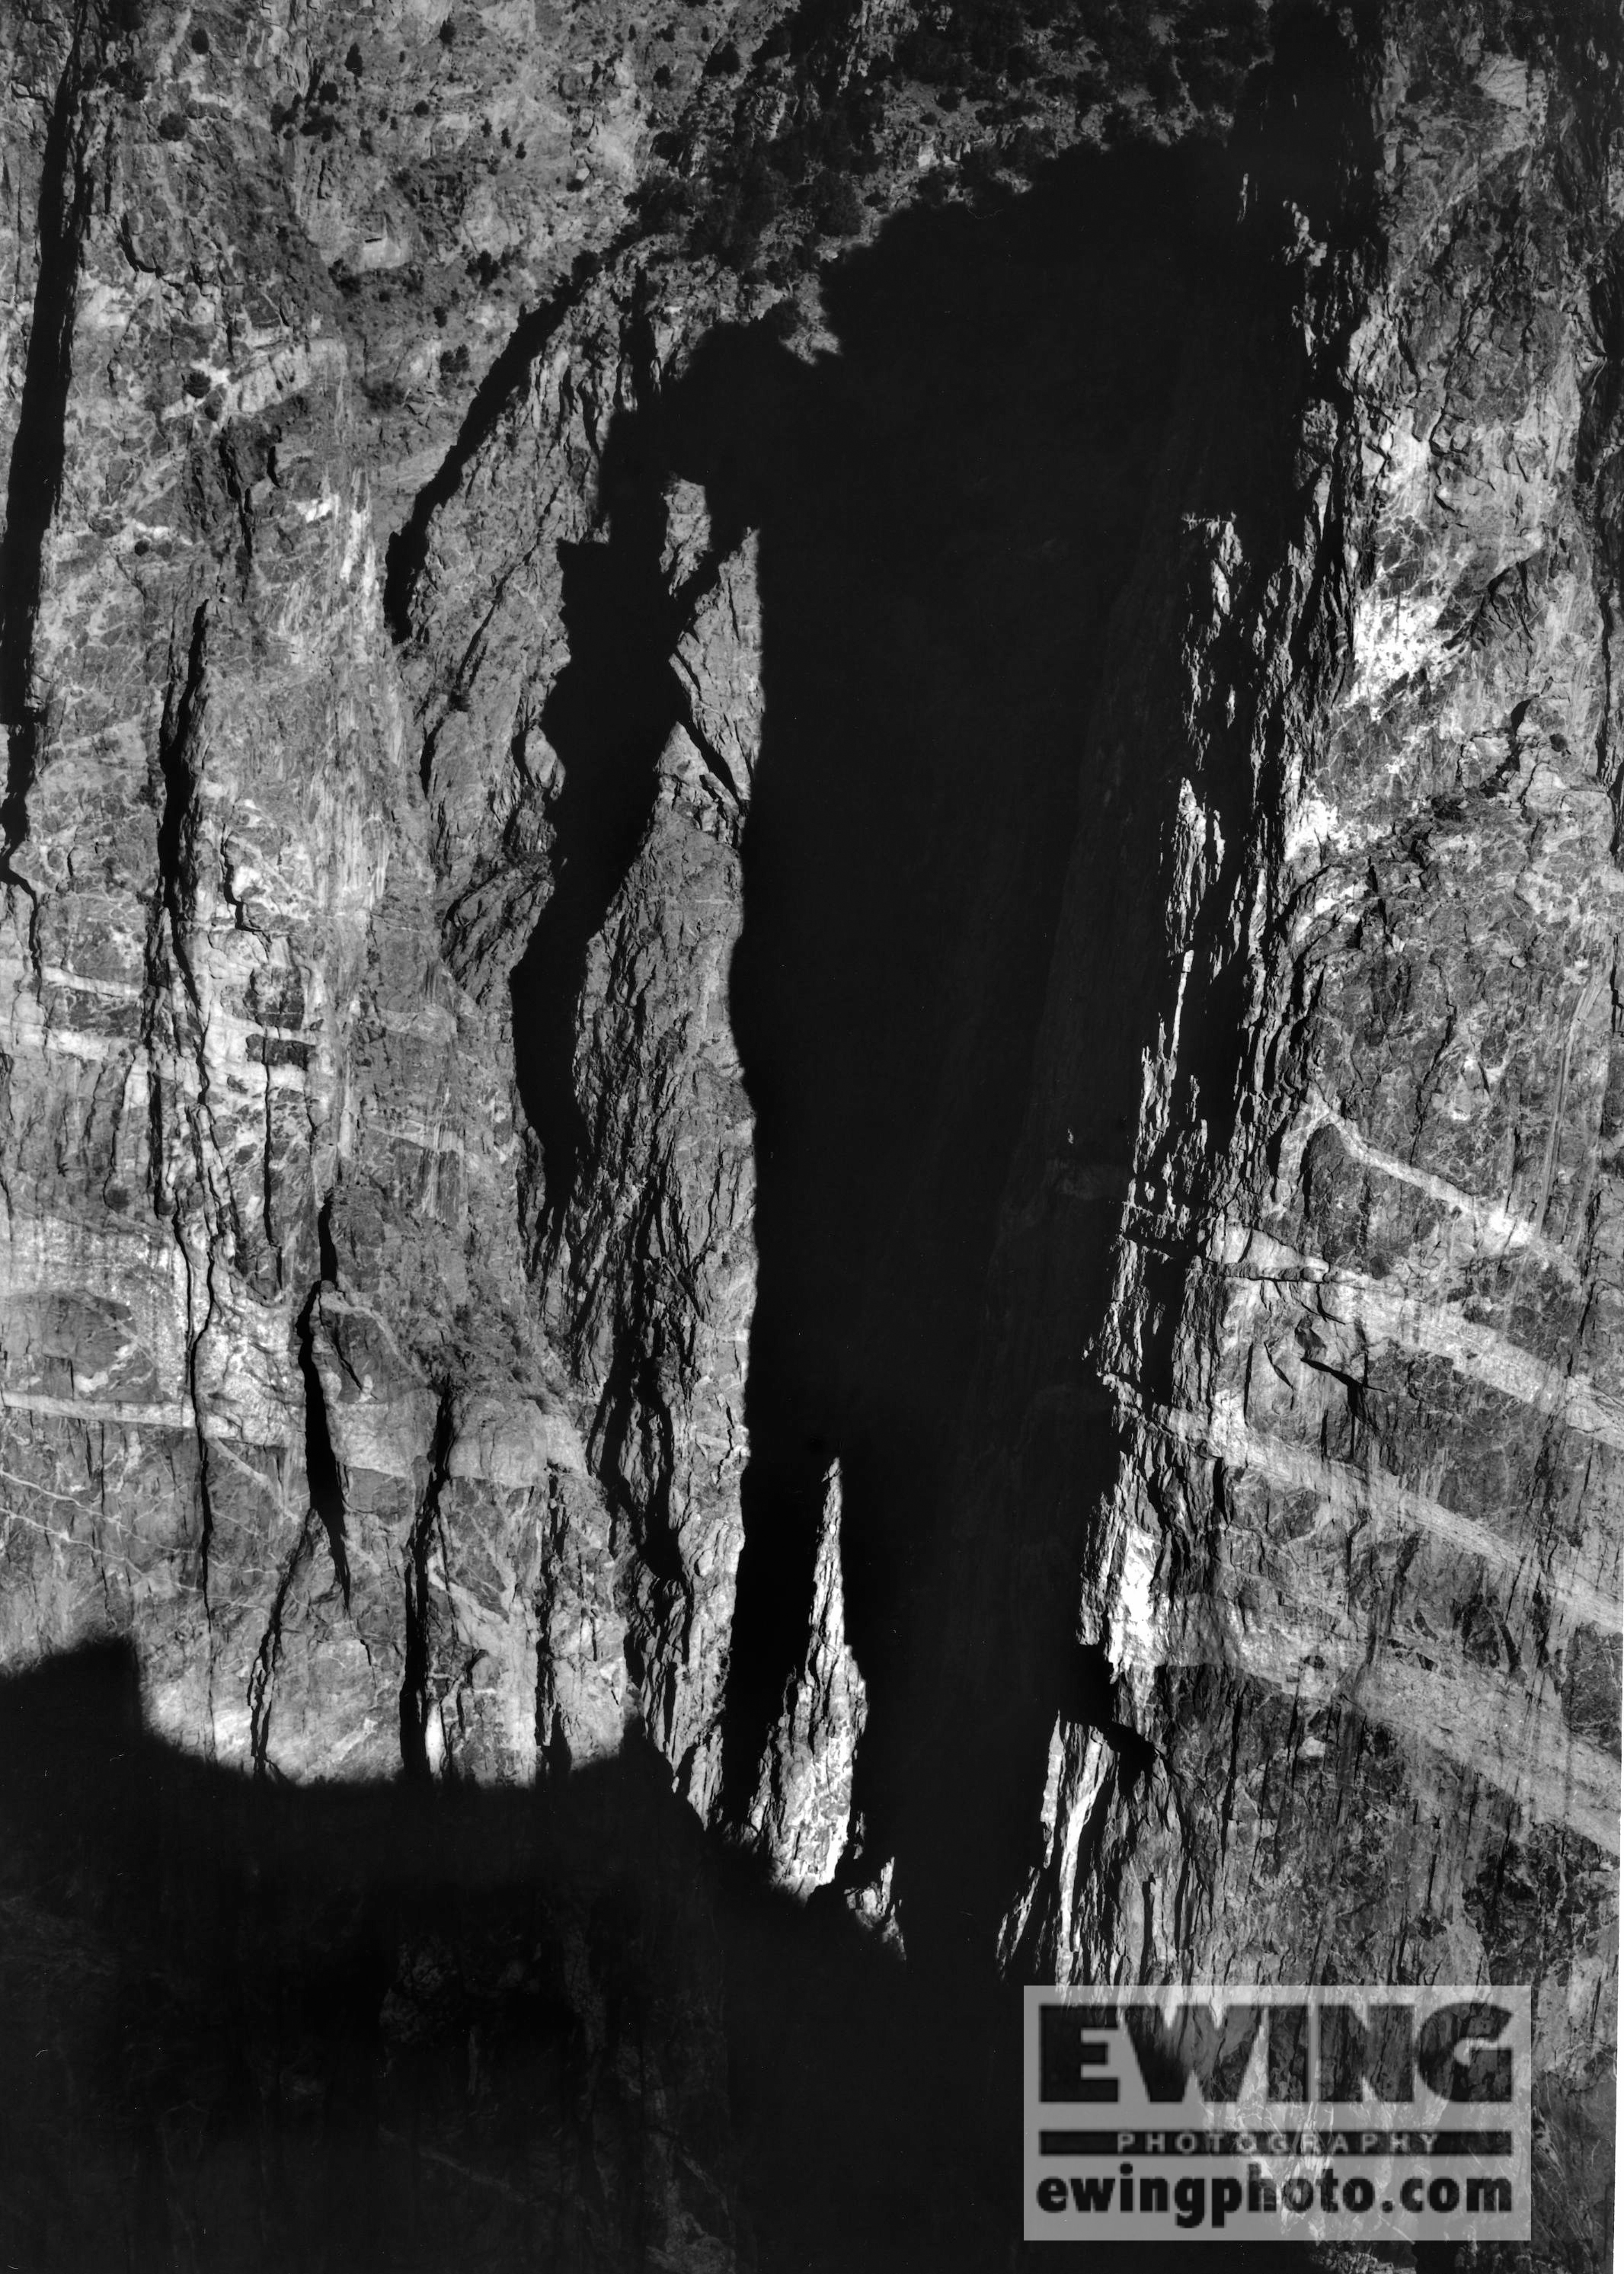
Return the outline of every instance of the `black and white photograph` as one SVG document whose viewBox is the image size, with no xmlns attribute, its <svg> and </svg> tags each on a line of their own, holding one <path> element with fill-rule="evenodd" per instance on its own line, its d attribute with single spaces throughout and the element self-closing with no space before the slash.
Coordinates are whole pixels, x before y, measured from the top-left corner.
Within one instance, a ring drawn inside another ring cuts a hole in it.
<svg viewBox="0 0 1624 2274">
<path fill-rule="evenodd" d="M 1613 2274 L 1624 1537 L 1624 0 L 0 0 L 0 2274 Z"/>
</svg>

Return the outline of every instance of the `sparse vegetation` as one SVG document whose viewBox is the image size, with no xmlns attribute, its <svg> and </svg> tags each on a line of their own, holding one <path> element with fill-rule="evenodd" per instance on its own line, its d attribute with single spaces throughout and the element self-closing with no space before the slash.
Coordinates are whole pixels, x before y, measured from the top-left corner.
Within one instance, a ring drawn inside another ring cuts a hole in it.
<svg viewBox="0 0 1624 2274">
<path fill-rule="evenodd" d="M 818 177 L 813 187 L 812 209 L 820 227 L 831 235 L 848 236 L 858 234 L 864 222 L 862 203 L 850 178 L 827 168 Z"/>
</svg>

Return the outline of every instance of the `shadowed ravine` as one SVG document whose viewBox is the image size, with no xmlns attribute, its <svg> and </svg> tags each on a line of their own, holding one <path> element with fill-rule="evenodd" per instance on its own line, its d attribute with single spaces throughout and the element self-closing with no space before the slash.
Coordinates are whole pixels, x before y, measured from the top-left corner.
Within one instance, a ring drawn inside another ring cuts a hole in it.
<svg viewBox="0 0 1624 2274">
<path fill-rule="evenodd" d="M 730 1688 L 729 1791 L 741 1803 L 805 1623 L 820 1477 L 837 1453 L 846 1478 L 845 1559 L 851 1638 L 874 1698 L 860 1798 L 883 1847 L 922 1742 L 921 1678 L 955 1427 L 969 1371 L 996 1208 L 1021 1115 L 1062 880 L 1076 831 L 1096 829 L 1109 785 L 1083 771 L 1089 712 L 1106 656 L 1113 604 L 1131 571 L 1225 177 L 1210 156 L 1130 153 L 1064 160 L 1021 199 L 900 219 L 831 282 L 825 307 L 839 350 L 803 361 L 762 328 L 718 332 L 658 406 L 618 420 L 604 453 L 610 538 L 565 565 L 572 657 L 545 718 L 568 785 L 556 812 L 561 879 L 514 982 L 520 1090 L 546 1154 L 549 1212 L 566 1205 L 580 1139 L 568 1074 L 580 959 L 635 852 L 679 692 L 666 662 L 679 627 L 657 581 L 663 484 L 674 474 L 703 483 L 718 546 L 759 529 L 765 711 L 761 757 L 742 840 L 745 928 L 732 969 L 731 1012 L 756 1121 L 758 1297 L 750 1336 L 747 1527 Z"/>
<path fill-rule="evenodd" d="M 840 1458 L 847 1630 L 871 1699 L 855 1794 L 871 1857 L 896 1852 L 911 1879 L 917 1937 L 948 1969 L 983 1969 L 1036 1819 L 1032 1781 L 1056 1714 L 1114 1726 L 1109 1669 L 1077 1660 L 1068 1593 L 1086 1510 L 1111 1453 L 1101 1396 L 1070 1456 L 1064 1538 L 1041 1516 L 1032 1547 L 987 1540 L 984 1573 L 951 1561 L 947 1516 L 998 1215 L 1025 1112 L 1067 864 L 1095 860 L 1101 880 L 1089 960 L 1113 975 L 1082 1148 L 1107 1166 L 1093 1245 L 1071 1297 L 1080 1357 L 1106 1299 L 1112 1202 L 1126 1173 L 1147 1015 L 1120 968 L 1124 927 L 1150 924 L 1178 783 L 1172 749 L 1091 747 L 1094 699 L 1135 629 L 1121 614 L 1154 496 L 1160 499 L 1136 606 L 1175 606 L 1185 479 L 1207 509 L 1269 521 L 1298 365 L 1277 350 L 1278 281 L 1235 219 L 1244 166 L 1231 152 L 1073 153 L 1019 196 L 900 217 L 829 277 L 823 301 L 836 350 L 794 355 L 764 326 L 714 332 L 674 387 L 612 427 L 603 458 L 608 540 L 565 560 L 571 658 L 545 717 L 568 785 L 556 809 L 560 882 L 514 980 L 516 1065 L 527 1114 L 543 1139 L 552 1220 L 567 1209 L 582 1140 L 572 1083 L 575 997 L 587 941 L 631 864 L 654 793 L 654 764 L 681 698 L 668 660 L 680 619 L 656 575 L 671 478 L 703 483 L 718 553 L 758 530 L 765 718 L 742 845 L 744 928 L 731 967 L 730 1012 L 756 1121 L 757 1296 L 749 1333 L 745 1534 L 729 1675 L 726 1805 L 741 1813 L 805 1630 L 822 1476 Z M 1012 1585 L 1025 1588 L 1026 1625 L 992 1716 L 966 1727 L 944 1648 Z M 1301 195 L 1325 202 L 1342 147 L 1335 132 L 1266 83 L 1245 134 Z M 967 1810 L 988 1832 L 966 1868 L 953 1825 Z M 1211 403 L 1229 405 L 1235 430 L 1207 438 Z M 1325 62 L 1312 44 L 1292 68 L 1305 86 Z M 976 1760 L 974 1793 L 952 1771 L 967 1745 Z"/>
</svg>

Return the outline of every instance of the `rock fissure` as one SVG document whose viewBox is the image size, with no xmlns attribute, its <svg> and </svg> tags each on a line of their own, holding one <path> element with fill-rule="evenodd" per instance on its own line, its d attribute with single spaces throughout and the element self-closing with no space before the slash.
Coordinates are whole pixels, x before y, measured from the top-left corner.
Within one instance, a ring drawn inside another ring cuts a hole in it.
<svg viewBox="0 0 1624 2274">
<path fill-rule="evenodd" d="M 206 1615 L 210 1612 L 210 1556 L 214 1537 L 215 1523 L 207 1418 L 200 1371 L 200 1355 L 214 1316 L 215 1299 L 212 1252 L 204 1268 L 201 1313 L 199 1319 L 194 1264 L 177 1204 L 171 1228 L 182 1261 L 184 1286 L 186 1328 L 184 1379 L 197 1461 L 197 1487 L 200 1522 L 198 1542 L 198 1587 Z"/>
<path fill-rule="evenodd" d="M 323 1526 L 346 1610 L 350 1607 L 350 1578 L 345 1540 L 345 1511 L 342 1483 L 328 1422 L 326 1396 L 314 1353 L 316 1327 L 323 1286 L 331 1283 L 325 1273 L 312 1289 L 297 1321 L 297 1360 L 304 1389 L 304 1451 L 311 1510 Z"/>
<path fill-rule="evenodd" d="M 207 1068 L 202 1048 L 204 1009 L 189 946 L 195 889 L 197 806 L 199 781 L 199 752 L 207 660 L 208 609 L 207 602 L 197 606 L 189 631 L 183 675 L 172 668 L 158 741 L 158 768 L 162 790 L 157 835 L 159 921 L 167 920 L 167 948 L 184 987 L 188 1009 L 196 1026 L 201 1105 L 207 1098 Z"/>
<path fill-rule="evenodd" d="M 0 875 L 34 897 L 34 888 L 14 871 L 14 860 L 28 832 L 27 803 L 39 761 L 41 723 L 34 648 L 46 571 L 46 547 L 64 478 L 68 397 L 72 371 L 74 327 L 83 241 L 94 187 L 87 156 L 86 87 L 94 72 L 84 53 L 87 11 L 80 8 L 73 18 L 68 58 L 56 88 L 41 159 L 36 235 L 38 267 L 21 393 L 9 463 L 4 542 L 0 542 L 0 722 L 5 727 L 8 750 L 5 790 L 0 803 Z"/>
<path fill-rule="evenodd" d="M 568 665 L 553 688 L 539 722 L 562 765 L 563 786 L 548 807 L 553 844 L 552 888 L 510 982 L 516 1087 L 541 1150 L 545 1243 L 555 1246 L 575 1186 L 586 1132 L 574 1083 L 575 1025 L 589 952 L 633 865 L 658 790 L 657 759 L 680 713 L 680 692 L 670 659 L 684 621 L 681 597 L 670 592 L 661 563 L 666 519 L 660 494 L 630 450 L 621 460 L 610 449 L 598 476 L 609 522 L 606 538 L 569 546 L 563 559 L 562 609 L 570 643 Z"/>
<path fill-rule="evenodd" d="M 438 1712 L 441 1692 L 436 1683 L 431 1608 L 431 1557 L 437 1546 L 444 1557 L 440 1504 L 447 1482 L 447 1464 L 453 1439 L 453 1403 L 449 1391 L 441 1390 L 426 1458 L 426 1474 L 416 1516 L 407 1540 L 402 1575 L 404 1593 L 404 1636 L 399 1708 L 401 1759 L 407 1777 L 425 1781 L 434 1773 L 429 1739 L 431 1717 Z"/>
<path fill-rule="evenodd" d="M 278 1585 L 265 1631 L 251 1672 L 247 1698 L 250 1723 L 250 1756 L 255 1777 L 265 1777 L 272 1773 L 268 1755 L 275 1682 L 282 1640 L 282 1622 L 291 1591 L 310 1555 L 311 1517 L 307 1516 Z"/>
</svg>

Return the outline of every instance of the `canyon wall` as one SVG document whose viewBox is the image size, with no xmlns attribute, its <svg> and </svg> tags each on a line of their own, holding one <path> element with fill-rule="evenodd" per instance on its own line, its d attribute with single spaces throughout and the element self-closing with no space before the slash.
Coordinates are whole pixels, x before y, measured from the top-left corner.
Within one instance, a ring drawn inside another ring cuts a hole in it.
<svg viewBox="0 0 1624 2274">
<path fill-rule="evenodd" d="M 1536 2169 L 1553 2255 L 1582 2263 L 1611 2186 L 1619 1771 L 1618 1285 L 1613 1233 L 1617 721 L 1610 206 L 1596 162 L 1617 129 L 1616 91 L 1575 68 L 1590 26 L 1566 22 L 1575 64 L 1490 52 L 1423 10 L 1369 58 L 1368 109 L 1319 64 L 1298 102 L 1336 199 L 1291 195 L 1291 139 L 1274 142 L 1298 283 L 1218 358 L 1277 420 L 1270 466 L 1241 456 L 1242 394 L 1189 420 L 1203 456 L 1177 477 L 1178 522 L 1140 555 L 1139 606 L 1092 728 L 1096 765 L 1137 767 L 1120 832 L 1073 859 L 1028 1118 L 1003 1224 L 961 1538 L 974 1560 L 992 1510 L 1052 1557 L 1051 1508 L 1071 1519 L 1077 1637 L 1109 1674 L 1109 1713 L 1055 1715 L 1041 1799 L 1041 1853 L 1004 1925 L 1006 1955 L 1026 1976 L 1533 1981 L 1538 2002 Z M 1056 1435 L 1074 1410 L 1097 1413 L 1099 1488 L 1079 1507 Z M 1279 237 L 1261 153 L 1246 228 Z"/>
<path fill-rule="evenodd" d="M 1536 1985 L 1536 2263 L 1599 2267 L 1611 2219 L 1620 1756 L 1620 1083 L 1614 1076 L 1624 21 L 1601 4 L 1174 4 L 630 6 L 628 0 L 26 0 L 0 14 L 4 385 L 0 1618 L 10 2038 L 0 2235 L 19 2263 L 501 2264 L 983 2266 L 1013 2248 L 1011 1995 L 1023 1979 L 1503 1980 Z M 955 2169 L 929 2214 L 915 2197 L 946 2138 Z"/>
</svg>

